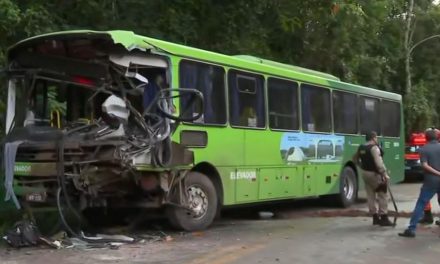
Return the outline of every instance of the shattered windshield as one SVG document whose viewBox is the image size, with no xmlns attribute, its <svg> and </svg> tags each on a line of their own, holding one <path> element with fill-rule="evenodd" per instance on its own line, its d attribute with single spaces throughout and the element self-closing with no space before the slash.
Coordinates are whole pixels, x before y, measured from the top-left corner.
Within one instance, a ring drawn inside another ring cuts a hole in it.
<svg viewBox="0 0 440 264">
<path fill-rule="evenodd" d="M 63 128 L 77 122 L 86 123 L 90 123 L 100 109 L 95 103 L 101 98 L 96 96 L 96 100 L 89 100 L 92 96 L 94 92 L 92 88 L 71 84 L 64 83 L 42 78 L 37 78 L 27 85 L 24 78 L 16 79 L 16 95 L 15 118 L 15 127 L 30 126 L 49 126 Z"/>
</svg>

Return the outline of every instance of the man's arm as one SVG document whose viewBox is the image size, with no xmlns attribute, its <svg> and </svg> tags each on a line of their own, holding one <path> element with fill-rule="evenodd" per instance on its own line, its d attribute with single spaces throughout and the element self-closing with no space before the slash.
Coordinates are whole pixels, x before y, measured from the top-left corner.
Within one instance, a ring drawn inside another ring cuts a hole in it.
<svg viewBox="0 0 440 264">
<path fill-rule="evenodd" d="M 371 148 L 371 152 L 377 169 L 377 171 L 383 178 L 383 180 L 385 180 L 389 179 L 386 168 L 381 155 L 381 152 L 378 146 L 375 146 Z"/>
<path fill-rule="evenodd" d="M 427 172 L 440 177 L 440 171 L 437 170 L 432 167 L 425 161 L 423 161 L 422 164 L 422 168 Z"/>
<path fill-rule="evenodd" d="M 419 151 L 420 157 L 420 161 L 422 165 L 423 170 L 426 172 L 436 176 L 440 176 L 440 171 L 437 170 L 428 164 L 428 152 L 427 152 L 425 147 L 422 147 Z"/>
<path fill-rule="evenodd" d="M 357 151 L 356 152 L 352 157 L 352 161 L 356 164 L 354 165 L 359 165 L 359 150 Z"/>
</svg>

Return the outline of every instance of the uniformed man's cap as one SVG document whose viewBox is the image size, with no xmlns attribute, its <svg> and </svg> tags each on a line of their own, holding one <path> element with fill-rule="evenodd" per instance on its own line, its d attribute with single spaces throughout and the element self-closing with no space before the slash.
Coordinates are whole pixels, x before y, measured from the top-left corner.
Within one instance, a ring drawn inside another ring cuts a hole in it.
<svg viewBox="0 0 440 264">
<path fill-rule="evenodd" d="M 369 141 L 376 137 L 377 137 L 377 133 L 374 131 L 369 131 L 371 132 L 367 132 L 365 136 L 366 141 Z"/>
</svg>

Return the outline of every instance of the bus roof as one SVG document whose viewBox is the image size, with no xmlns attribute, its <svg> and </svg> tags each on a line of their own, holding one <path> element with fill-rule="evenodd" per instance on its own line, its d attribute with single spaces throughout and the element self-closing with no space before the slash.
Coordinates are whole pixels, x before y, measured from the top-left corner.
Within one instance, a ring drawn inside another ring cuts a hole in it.
<svg viewBox="0 0 440 264">
<path fill-rule="evenodd" d="M 297 66 L 282 63 L 257 57 L 249 55 L 235 55 L 235 57 L 255 62 L 267 65 L 283 68 L 290 70 L 296 71 L 307 74 L 312 75 L 314 75 L 318 77 L 329 79 L 340 81 L 341 80 L 337 77 L 333 75 L 313 70 Z"/>
<path fill-rule="evenodd" d="M 159 52 L 171 54 L 190 59 L 198 60 L 230 67 L 234 67 L 246 70 L 250 70 L 264 74 L 268 74 L 281 77 L 293 79 L 302 82 L 310 83 L 372 96 L 377 96 L 397 101 L 401 101 L 401 95 L 340 81 L 340 79 L 330 74 L 320 72 L 295 66 L 245 55 L 231 56 L 191 47 L 148 37 L 138 35 L 130 31 L 117 30 L 107 31 L 75 30 L 50 33 L 29 38 L 21 41 L 8 49 L 8 60 L 14 52 L 24 46 L 35 41 L 53 38 L 65 38 L 81 36 L 91 38 L 111 38 L 115 44 L 120 44 L 129 50 L 137 49 L 146 50 L 155 50 Z"/>
</svg>

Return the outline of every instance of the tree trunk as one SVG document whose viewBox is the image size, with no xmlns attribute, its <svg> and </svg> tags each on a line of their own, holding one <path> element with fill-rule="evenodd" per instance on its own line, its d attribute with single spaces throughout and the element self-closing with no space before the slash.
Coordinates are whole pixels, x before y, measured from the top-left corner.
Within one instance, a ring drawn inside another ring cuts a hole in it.
<svg viewBox="0 0 440 264">
<path fill-rule="evenodd" d="M 406 95 L 410 93 L 412 88 L 411 79 L 411 70 L 410 66 L 411 54 L 411 46 L 410 48 L 411 40 L 411 31 L 412 19 L 414 4 L 414 0 L 410 0 L 409 5 L 407 10 L 406 19 L 405 42 L 405 60 L 406 82 L 406 91 L 405 89 Z"/>
</svg>

